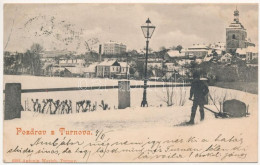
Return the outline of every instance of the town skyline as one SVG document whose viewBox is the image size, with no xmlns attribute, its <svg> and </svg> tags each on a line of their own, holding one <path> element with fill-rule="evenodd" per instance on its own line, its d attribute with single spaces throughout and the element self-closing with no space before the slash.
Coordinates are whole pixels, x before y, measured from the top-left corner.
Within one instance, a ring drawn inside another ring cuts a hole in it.
<svg viewBox="0 0 260 165">
<path fill-rule="evenodd" d="M 24 5 L 8 4 L 4 6 L 4 51 L 26 51 L 34 43 L 39 43 L 47 50 L 55 49 L 60 50 L 65 49 L 75 51 L 80 41 L 81 43 L 78 49 L 79 52 L 86 51 L 86 47 L 84 45 L 84 41 L 96 38 L 102 43 L 112 40 L 126 44 L 128 50 L 135 49 L 142 49 L 145 45 L 145 41 L 140 26 L 144 24 L 145 20 L 149 17 L 156 28 L 150 43 L 151 49 L 158 50 L 161 46 L 168 47 L 180 45 L 187 47 L 193 44 L 204 43 L 225 42 L 226 27 L 233 21 L 233 13 L 236 8 L 240 11 L 240 21 L 248 31 L 248 38 L 258 46 L 258 24 L 254 23 L 258 21 L 258 4 L 244 4 L 240 5 L 232 4 L 198 4 L 194 5 L 182 4 L 28 4 Z M 71 38 L 65 29 L 69 29 L 67 25 L 71 25 L 70 32 L 73 31 L 73 36 L 79 33 L 78 38 L 67 41 L 66 39 Z M 44 33 L 39 33 L 42 29 L 52 33 L 49 34 Z M 58 33 L 62 35 L 58 38 L 53 38 Z"/>
</svg>

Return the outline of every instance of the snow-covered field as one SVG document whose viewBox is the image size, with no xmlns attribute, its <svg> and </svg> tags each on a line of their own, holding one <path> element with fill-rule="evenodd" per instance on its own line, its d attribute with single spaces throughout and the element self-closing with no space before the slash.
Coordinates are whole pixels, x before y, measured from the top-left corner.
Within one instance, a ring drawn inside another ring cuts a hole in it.
<svg viewBox="0 0 260 165">
<path fill-rule="evenodd" d="M 80 87 L 99 86 L 113 86 L 118 85 L 118 79 L 114 79 L 88 78 L 81 78 L 61 77 L 46 77 L 38 76 L 10 75 L 4 75 L 4 84 L 7 83 L 22 83 L 22 89 L 27 89 L 48 88 L 57 88 L 76 87 Z M 134 80 L 130 79 L 131 85 L 143 85 L 143 81 L 139 80 Z M 163 82 L 149 81 L 149 84 L 152 85 L 167 84 L 167 82 Z M 120 79 L 123 80 L 125 79 Z"/>
<path fill-rule="evenodd" d="M 72 110 L 74 114 L 76 111 L 76 102 L 84 100 L 90 100 L 92 104 L 98 104 L 97 110 L 101 110 L 100 106 L 102 99 L 109 106 L 110 110 L 117 109 L 118 105 L 118 89 L 108 89 L 106 90 L 85 90 L 75 91 L 53 92 L 27 93 L 22 94 L 22 104 L 24 108 L 26 103 L 26 109 L 33 110 L 32 106 L 33 106 L 31 99 L 39 99 L 40 103 L 43 99 L 64 100 L 72 100 Z M 224 97 L 225 100 L 236 99 L 240 100 L 244 102 L 251 107 L 252 102 L 247 96 L 257 96 L 252 94 L 246 93 L 239 91 L 221 88 L 215 87 L 210 87 L 210 94 L 213 99 L 212 101 L 209 97 L 209 104 L 212 105 L 215 103 L 220 109 L 220 102 L 224 103 L 223 102 Z M 166 88 L 147 88 L 147 100 L 150 107 L 167 107 L 167 95 Z M 190 87 L 177 87 L 173 89 L 173 108 L 176 106 L 191 106 L 192 102 L 188 100 L 189 96 L 189 91 Z M 143 95 L 143 89 L 130 89 L 130 93 L 131 97 L 130 103 L 132 108 L 136 107 L 140 107 Z"/>
<path fill-rule="evenodd" d="M 75 91 L 53 92 L 25 93 L 22 94 L 22 104 L 24 108 L 26 103 L 26 109 L 33 110 L 32 106 L 33 106 L 31 99 L 38 99 L 41 103 L 43 99 L 64 100 L 71 100 L 72 102 L 73 112 L 75 112 L 76 106 L 76 101 L 89 100 L 93 103 L 91 104 L 97 103 L 99 106 L 102 100 L 112 109 L 117 109 L 118 103 L 118 89 L 107 89 L 105 90 L 83 90 Z M 18 76 L 4 75 L 4 83 L 18 82 L 22 83 L 22 89 L 52 88 L 73 87 L 100 86 L 109 86 L 118 84 L 118 80 L 108 79 L 99 79 L 77 78 L 48 77 L 22 76 Z M 223 101 L 224 97 L 226 100 L 233 99 L 237 99 L 249 104 L 250 100 L 245 99 L 245 93 L 240 91 L 215 87 L 210 87 L 210 94 L 214 100 L 209 99 L 209 104 L 213 104 L 213 100 L 219 107 L 219 103 Z M 167 88 L 166 87 L 162 88 L 147 88 L 147 98 L 149 107 L 166 107 L 167 95 Z M 188 100 L 190 87 L 177 87 L 173 89 L 173 102 L 174 106 L 191 106 L 192 102 Z M 131 96 L 131 107 L 139 107 L 142 101 L 142 97 L 143 89 L 138 88 L 136 89 L 134 88 L 130 90 Z M 130 80 L 130 85 L 142 85 L 144 81 Z M 163 84 L 163 82 L 153 82 L 149 81 L 148 84 Z M 246 93 L 247 96 L 252 94 Z M 98 106 L 99 110 L 101 108 Z"/>
<path fill-rule="evenodd" d="M 248 146 L 248 152 L 255 153 L 256 151 L 254 147 L 257 144 L 253 142 L 257 140 L 257 116 L 258 112 L 257 95 L 246 93 L 241 91 L 226 89 L 215 87 L 210 87 L 210 94 L 219 109 L 219 103 L 223 101 L 223 97 L 227 100 L 232 99 L 237 99 L 242 101 L 249 105 L 249 110 L 250 116 L 242 118 L 230 119 L 225 119 L 215 118 L 213 114 L 205 109 L 205 121 L 199 122 L 199 110 L 197 113 L 194 126 L 183 126 L 183 123 L 189 120 L 192 102 L 188 100 L 190 87 L 174 87 L 173 106 L 168 107 L 166 103 L 166 88 L 150 88 L 147 92 L 147 98 L 149 107 L 141 108 L 140 106 L 142 98 L 143 89 L 131 89 L 131 107 L 121 110 L 117 109 L 118 101 L 118 89 L 76 91 L 58 92 L 26 93 L 22 94 L 22 104 L 25 105 L 25 100 L 31 108 L 32 107 L 31 98 L 41 100 L 50 98 L 63 100 L 67 99 L 72 100 L 73 114 L 59 114 L 55 115 L 45 114 L 41 114 L 31 111 L 22 112 L 22 117 L 19 119 L 15 119 L 8 121 L 4 121 L 4 136 L 10 141 L 16 142 L 15 130 L 17 126 L 25 129 L 36 128 L 34 129 L 48 130 L 63 127 L 67 129 L 90 130 L 96 130 L 113 131 L 110 135 L 111 138 L 118 139 L 144 139 L 149 137 L 161 139 L 178 136 L 192 136 L 214 137 L 221 133 L 224 134 L 230 134 L 240 136 L 244 136 L 246 146 Z M 30 86 L 30 81 L 26 80 L 22 88 L 68 87 L 75 86 L 79 79 L 67 78 L 58 78 L 55 80 L 52 78 L 43 78 L 39 80 L 40 84 L 36 82 Z M 109 105 L 110 110 L 103 111 L 100 107 L 95 112 L 75 113 L 76 101 L 89 100 L 98 104 L 103 100 Z M 211 100 L 209 104 L 205 106 L 217 112 L 217 109 Z M 116 157 L 117 161 L 123 161 L 127 159 L 123 157 Z M 5 82 L 10 82 L 11 77 L 5 77 Z M 117 80 L 110 80 L 110 83 L 117 84 Z M 31 140 L 34 137 L 23 137 L 23 139 Z M 255 158 L 254 154 L 248 156 L 248 159 Z M 102 161 L 111 160 L 105 157 Z M 180 101 L 185 103 L 180 107 Z M 66 79 L 66 84 L 61 83 Z M 7 146 L 12 146 L 9 142 Z M 18 81 L 18 78 L 14 80 L 11 81 Z M 230 160 L 236 161 L 236 158 Z M 19 81 L 25 81 L 20 79 Z"/>
<path fill-rule="evenodd" d="M 150 110 L 147 112 L 155 112 L 156 114 L 160 114 L 166 112 L 165 116 L 172 117 L 166 113 L 173 113 L 177 116 L 178 113 L 184 115 L 179 121 L 183 120 L 189 116 L 192 103 L 192 101 L 188 100 L 190 87 L 179 87 L 173 88 L 173 106 L 167 107 L 167 88 L 147 88 L 147 97 L 149 108 L 139 108 L 142 100 L 143 89 L 138 88 L 130 89 L 131 97 L 131 107 L 123 110 L 118 110 L 118 89 L 94 90 L 67 91 L 61 92 L 50 92 L 28 93 L 22 93 L 22 106 L 32 112 L 22 112 L 26 117 L 22 117 L 22 120 L 30 115 L 34 116 L 56 118 L 47 114 L 41 114 L 33 112 L 33 104 L 31 99 L 39 99 L 40 104 L 43 99 L 64 100 L 72 100 L 72 111 L 77 117 L 76 110 L 76 102 L 83 100 L 90 100 L 92 104 L 96 103 L 98 106 L 96 112 L 86 112 L 86 114 L 79 113 L 79 116 L 90 116 L 97 115 L 108 117 L 108 114 L 117 114 L 121 117 L 120 113 L 131 113 L 135 110 L 135 113 L 140 113 L 139 110 L 143 111 Z M 44 77 L 22 76 L 4 76 L 4 82 L 22 82 L 22 89 L 31 88 L 41 88 L 68 87 L 75 86 L 80 81 L 93 81 L 96 79 L 72 78 L 56 78 Z M 209 99 L 209 107 L 217 112 L 217 108 L 213 106 L 214 102 L 220 109 L 220 103 L 223 103 L 223 99 L 227 100 L 232 99 L 237 99 L 242 101 L 249 105 L 249 111 L 253 116 L 257 111 L 257 95 L 247 93 L 240 91 L 215 87 L 210 87 L 210 94 L 213 100 Z M 107 80 L 97 79 L 97 80 L 105 82 L 101 84 L 116 85 L 118 80 L 105 79 Z M 100 106 L 102 99 L 109 106 L 110 110 L 103 111 Z M 72 115 L 63 114 L 55 114 L 60 119 L 65 118 Z M 142 84 L 142 82 L 140 81 L 131 80 L 130 85 L 137 84 Z M 164 123 L 171 123 L 164 117 L 157 115 L 156 117 L 165 119 Z M 140 119 L 145 118 L 145 114 L 143 115 L 138 115 Z M 150 85 L 157 82 L 149 82 Z M 87 87 L 94 84 L 88 84 Z M 211 116 L 211 112 L 207 115 Z M 177 123 L 172 123 L 173 125 Z"/>
</svg>

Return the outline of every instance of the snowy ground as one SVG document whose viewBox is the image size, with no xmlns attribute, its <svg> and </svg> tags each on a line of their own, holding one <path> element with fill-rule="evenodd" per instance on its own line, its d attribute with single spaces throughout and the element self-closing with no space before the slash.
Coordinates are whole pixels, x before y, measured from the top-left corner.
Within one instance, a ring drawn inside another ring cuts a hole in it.
<svg viewBox="0 0 260 165">
<path fill-rule="evenodd" d="M 74 87 L 78 87 L 99 86 L 109 86 L 118 85 L 118 83 L 119 79 L 113 79 L 89 78 L 81 78 L 61 77 L 46 77 L 38 76 L 10 75 L 4 75 L 4 84 L 7 83 L 22 83 L 22 89 L 27 89 L 48 88 L 57 88 Z M 143 85 L 143 81 L 139 80 L 131 80 L 130 78 L 131 85 Z M 151 85 L 162 84 L 167 84 L 167 82 L 163 82 L 149 81 L 150 86 Z M 124 79 L 120 79 L 121 80 L 126 80 Z"/>
<path fill-rule="evenodd" d="M 252 153 L 247 155 L 246 159 L 238 159 L 236 156 L 225 159 L 211 157 L 207 158 L 165 159 L 162 160 L 158 159 L 135 159 L 139 154 L 132 153 L 124 154 L 108 154 L 102 158 L 97 155 L 91 155 L 88 160 L 84 159 L 76 154 L 70 156 L 64 155 L 59 156 L 43 154 L 30 157 L 31 160 L 45 158 L 48 156 L 49 159 L 56 160 L 58 158 L 76 160 L 80 162 L 84 161 L 105 162 L 111 161 L 113 162 L 117 161 L 121 162 L 128 161 L 147 161 L 186 162 L 188 161 L 197 162 L 211 161 L 216 162 L 255 161 L 257 156 L 257 109 L 251 106 L 250 110 L 251 115 L 249 117 L 230 119 L 215 118 L 212 113 L 205 111 L 205 120 L 202 122 L 199 121 L 199 110 L 196 114 L 195 125 L 191 126 L 182 125 L 189 120 L 191 105 L 169 107 L 163 106 L 162 108 L 152 107 L 145 108 L 135 107 L 122 110 L 115 110 L 90 112 L 77 114 L 63 115 L 56 115 L 42 114 L 31 112 L 22 112 L 22 118 L 8 121 L 4 121 L 4 153 L 7 149 L 14 148 L 18 144 L 25 148 L 30 142 L 34 142 L 38 136 L 16 136 L 16 128 L 21 128 L 29 131 L 32 127 L 36 130 L 57 130 L 60 128 L 66 128 L 66 130 L 89 130 L 93 132 L 97 130 L 107 132 L 106 136 L 110 142 L 122 141 L 146 141 L 147 139 L 156 140 L 171 140 L 177 138 L 182 138 L 187 139 L 191 136 L 200 138 L 213 139 L 220 135 L 229 138 L 235 136 L 243 139 L 243 143 L 241 146 L 247 148 L 246 153 Z M 74 140 L 94 141 L 92 137 L 78 136 L 68 136 Z M 5 158 L 6 161 L 10 161 L 10 158 L 16 158 L 29 159 L 24 155 L 16 154 L 12 154 Z M 58 135 L 56 136 L 43 136 L 44 140 L 53 141 L 57 137 L 64 138 Z M 207 148 L 210 143 L 199 144 L 203 148 Z M 216 108 L 212 105 L 206 106 L 216 111 Z M 93 152 L 98 148 L 87 148 Z M 258 102 L 255 97 L 251 97 L 252 101 Z M 197 144 L 192 144 L 191 147 L 196 148 Z M 184 143 L 180 148 L 186 148 Z M 225 143 L 219 143 L 226 147 Z M 237 145 L 228 144 L 234 147 Z M 38 149 L 42 149 L 39 145 Z M 46 150 L 47 148 L 43 146 Z"/>
<path fill-rule="evenodd" d="M 248 152 L 253 154 L 247 156 L 247 160 L 254 160 L 257 147 L 255 147 L 257 143 L 257 113 L 258 115 L 257 95 L 247 93 L 239 91 L 214 87 L 210 87 L 210 93 L 218 108 L 219 108 L 219 102 L 223 101 L 223 97 L 227 100 L 232 99 L 237 99 L 242 101 L 249 105 L 249 109 L 250 117 L 231 119 L 216 119 L 213 114 L 205 110 L 205 121 L 199 122 L 199 111 L 197 111 L 195 126 L 183 126 L 183 123 L 189 120 L 191 106 L 192 102 L 188 100 L 190 87 L 174 87 L 173 106 L 168 107 L 166 103 L 166 88 L 152 88 L 147 91 L 147 99 L 149 104 L 149 108 L 140 108 L 140 104 L 142 99 L 142 89 L 131 89 L 131 107 L 121 110 L 117 110 L 118 100 L 118 89 L 83 91 L 56 92 L 30 93 L 22 94 L 22 103 L 24 107 L 26 100 L 30 108 L 32 105 L 31 98 L 40 100 L 49 98 L 62 100 L 69 99 L 73 101 L 73 114 L 59 114 L 55 115 L 45 114 L 41 114 L 30 111 L 22 112 L 22 118 L 8 121 L 4 121 L 4 139 L 9 142 L 5 144 L 5 149 L 12 146 L 16 141 L 15 131 L 18 126 L 24 129 L 36 128 L 34 129 L 44 129 L 48 130 L 63 127 L 68 129 L 89 130 L 93 131 L 95 130 L 114 131 L 110 133 L 110 139 L 125 139 L 129 140 L 138 139 L 144 139 L 148 137 L 159 139 L 171 138 L 178 136 L 182 136 L 186 137 L 191 136 L 215 137 L 219 134 L 230 134 L 244 137 L 245 144 L 248 148 Z M 103 99 L 112 109 L 104 111 L 99 108 L 96 112 L 75 113 L 76 102 L 82 100 L 90 100 L 99 104 Z M 39 88 L 39 86 L 50 87 L 58 86 L 61 87 L 58 83 L 63 81 L 63 77 L 56 81 L 52 78 L 42 79 L 41 84 L 34 82 L 33 87 L 29 86 L 30 81 L 26 81 L 23 87 L 28 88 Z M 122 155 L 119 157 L 106 157 L 101 160 L 94 157 L 88 161 L 112 161 L 116 159 L 118 161 L 133 161 L 131 156 Z M 74 86 L 78 79 L 67 79 L 69 81 L 62 87 Z M 211 100 L 207 107 L 215 111 L 218 111 Z M 35 137 L 27 136 L 19 139 L 29 141 Z M 234 157 L 228 161 L 241 161 Z M 196 159 L 178 160 L 181 161 L 196 161 Z M 206 161 L 221 161 L 213 158 Z M 4 82 L 10 82 L 10 76 Z M 180 106 L 180 101 L 184 101 L 183 106 Z M 117 80 L 110 80 L 114 83 L 117 84 Z M 81 137 L 76 138 L 81 140 Z M 77 159 L 83 161 L 85 160 Z"/>
<path fill-rule="evenodd" d="M 131 108 L 123 110 L 118 110 L 118 89 L 94 90 L 71 91 L 57 92 L 22 93 L 22 104 L 25 109 L 32 111 L 27 113 L 23 114 L 27 116 L 31 113 L 34 116 L 40 116 L 45 115 L 36 113 L 33 112 L 33 103 L 30 99 L 39 99 L 40 103 L 41 103 L 43 99 L 64 100 L 72 100 L 72 112 L 76 114 L 76 101 L 89 100 L 93 103 L 92 104 L 96 103 L 98 106 L 97 111 L 93 112 L 86 112 L 86 116 L 90 115 L 94 115 L 110 113 L 118 113 L 124 110 L 124 113 L 138 109 L 137 112 L 139 112 L 142 99 L 143 89 L 138 88 L 130 90 L 131 96 Z M 149 106 L 149 111 L 150 109 L 169 112 L 173 113 L 177 115 L 179 111 L 175 112 L 177 108 L 180 110 L 180 114 L 184 115 L 181 121 L 185 118 L 190 115 L 190 109 L 193 101 L 188 100 L 190 87 L 183 87 L 169 88 L 163 87 L 165 88 L 147 88 L 147 98 Z M 61 77 L 54 78 L 44 77 L 22 76 L 4 76 L 4 82 L 22 82 L 22 89 L 31 88 L 43 88 L 66 87 L 76 86 L 77 82 L 82 81 L 95 81 L 95 79 L 75 78 L 59 78 Z M 247 93 L 240 91 L 234 90 L 215 87 L 210 87 L 210 94 L 213 100 L 209 99 L 209 107 L 217 112 L 217 108 L 214 106 L 214 102 L 220 110 L 220 104 L 224 100 L 237 99 L 242 101 L 249 105 L 249 112 L 253 113 L 257 110 L 255 108 L 258 101 L 251 101 L 257 99 L 257 95 Z M 173 90 L 173 106 L 168 107 L 166 101 L 167 103 L 167 90 Z M 111 85 L 116 85 L 119 80 L 112 80 L 108 79 L 104 80 L 100 79 L 96 79 L 103 82 L 102 84 Z M 100 106 L 102 99 L 111 109 L 103 112 Z M 129 85 L 139 84 L 143 83 L 139 81 L 132 80 Z M 56 114 L 61 118 L 65 117 L 60 114 Z M 153 84 L 157 82 L 148 82 L 148 84 Z M 166 123 L 169 123 L 168 120 L 164 119 Z M 142 112 L 145 108 L 142 108 Z M 51 114 L 45 114 L 48 116 Z"/>
<path fill-rule="evenodd" d="M 76 111 L 76 101 L 89 100 L 93 103 L 91 104 L 97 103 L 98 107 L 98 110 L 102 110 L 100 106 L 102 99 L 109 106 L 111 110 L 117 109 L 118 105 L 118 89 L 109 89 L 105 90 L 88 90 L 76 91 L 54 92 L 28 93 L 22 94 L 22 104 L 24 108 L 26 103 L 26 109 L 33 110 L 32 106 L 33 106 L 31 99 L 39 99 L 40 102 L 44 99 L 65 100 L 71 100 L 73 109 L 72 110 L 74 114 Z M 210 94 L 213 100 L 213 102 L 209 97 L 209 104 L 212 105 L 215 103 L 220 109 L 220 102 L 223 103 L 223 99 L 228 100 L 232 99 L 236 99 L 240 100 L 244 102 L 248 105 L 252 104 L 251 100 L 248 100 L 246 96 L 257 96 L 252 94 L 246 93 L 239 91 L 221 88 L 215 87 L 210 87 Z M 167 107 L 167 88 L 147 88 L 147 98 L 149 107 Z M 177 87 L 173 89 L 173 106 L 191 106 L 192 102 L 188 100 L 190 87 Z M 131 108 L 137 107 L 141 107 L 140 106 L 142 99 L 143 89 L 130 89 L 131 99 Z"/>
<path fill-rule="evenodd" d="M 148 88 L 147 93 L 147 97 L 149 108 L 140 108 L 142 97 L 143 89 L 130 89 L 131 97 L 131 107 L 123 110 L 118 110 L 118 89 L 96 90 L 73 91 L 57 92 L 24 93 L 22 95 L 22 103 L 23 107 L 31 111 L 22 113 L 23 117 L 20 119 L 12 120 L 18 122 L 26 122 L 27 118 L 37 119 L 42 117 L 45 120 L 49 120 L 58 118 L 61 124 L 64 120 L 65 123 L 74 125 L 93 128 L 98 127 L 103 127 L 106 122 L 105 128 L 122 128 L 136 126 L 142 124 L 149 126 L 149 125 L 160 124 L 171 127 L 172 126 L 177 125 L 181 122 L 189 119 L 192 102 L 188 100 L 190 87 L 177 87 L 173 89 L 173 106 L 168 107 L 166 102 L 167 100 L 167 93 L 166 95 L 167 88 Z M 249 105 L 249 112 L 254 116 L 257 112 L 257 95 L 247 93 L 235 90 L 219 88 L 217 87 L 210 87 L 210 94 L 214 100 L 209 99 L 209 103 L 208 107 L 216 111 L 218 110 L 213 104 L 215 103 L 218 108 L 220 108 L 219 103 L 229 99 L 237 99 L 242 101 Z M 23 82 L 23 88 L 28 88 L 63 87 L 75 86 L 79 80 L 86 80 L 86 79 L 70 78 L 58 78 L 23 76 L 4 76 L 4 82 Z M 56 100 L 72 100 L 72 108 L 73 114 L 77 120 L 72 123 L 67 123 L 66 119 L 72 117 L 72 115 L 63 114 L 56 114 L 54 117 L 49 114 L 41 114 L 33 112 L 33 104 L 31 99 L 39 99 L 40 103 L 44 99 L 51 99 Z M 98 103 L 97 111 L 76 114 L 76 101 L 89 100 L 93 103 Z M 99 105 L 101 104 L 102 99 L 111 109 L 104 112 Z M 101 80 L 110 85 L 117 85 L 117 80 Z M 207 113 L 206 115 L 209 119 L 217 120 L 219 119 L 214 119 L 212 113 Z M 142 84 L 142 82 L 132 81 L 129 84 L 138 83 Z M 124 115 L 128 120 L 122 119 Z M 97 118 L 99 118 L 99 122 L 95 123 Z M 83 124 L 87 121 L 92 123 Z M 91 79 L 87 79 L 87 80 L 93 81 Z"/>
<path fill-rule="evenodd" d="M 61 126 L 63 122 L 70 125 L 86 127 L 91 129 L 104 127 L 109 128 L 118 129 L 122 128 L 139 127 L 156 126 L 154 125 L 170 127 L 175 126 L 189 119 L 192 101 L 188 100 L 189 94 L 189 87 L 184 88 L 180 87 L 174 90 L 173 104 L 175 105 L 168 107 L 166 103 L 166 93 L 165 89 L 160 88 L 154 89 L 149 89 L 147 92 L 147 99 L 149 104 L 149 108 L 140 108 L 140 104 L 142 99 L 142 89 L 131 89 L 131 107 L 121 110 L 117 109 L 118 101 L 118 90 L 116 89 L 103 90 L 83 91 L 58 92 L 22 94 L 22 101 L 28 100 L 30 104 L 26 104 L 32 110 L 28 112 L 23 112 L 22 121 L 23 121 L 29 118 L 38 120 L 40 117 L 43 120 L 54 120 L 59 119 Z M 242 101 L 249 105 L 249 111 L 252 116 L 257 115 L 257 95 L 250 94 L 239 91 L 225 89 L 214 87 L 210 87 L 210 93 L 217 107 L 210 101 L 207 107 L 217 112 L 220 107 L 219 102 L 225 97 L 226 100 L 233 99 L 237 99 Z M 32 105 L 30 101 L 31 98 L 37 98 L 40 100 L 48 98 L 59 99 L 63 100 L 68 99 L 72 100 L 73 114 L 58 114 L 54 115 L 46 114 L 40 114 L 36 112 L 33 112 Z M 103 111 L 99 105 L 97 111 L 92 112 L 88 112 L 76 114 L 76 106 L 75 102 L 84 99 L 88 99 L 99 104 L 103 100 L 110 106 L 110 110 Z M 206 112 L 206 118 L 217 121 L 220 119 L 215 119 L 213 114 L 205 110 Z M 71 117 L 78 119 L 72 122 L 74 123 L 67 123 L 67 119 Z M 183 106 L 180 106 L 180 100 L 185 100 Z M 182 98 L 177 98 L 179 97 L 182 92 Z M 248 120 L 248 118 L 239 120 Z M 97 123 L 96 119 L 100 120 Z"/>
</svg>

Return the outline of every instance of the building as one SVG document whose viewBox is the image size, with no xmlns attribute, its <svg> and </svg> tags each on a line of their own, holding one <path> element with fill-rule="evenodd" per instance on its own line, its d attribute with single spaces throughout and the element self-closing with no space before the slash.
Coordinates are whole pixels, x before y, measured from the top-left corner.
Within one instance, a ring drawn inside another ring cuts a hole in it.
<svg viewBox="0 0 260 165">
<path fill-rule="evenodd" d="M 258 59 L 258 47 L 257 47 L 249 46 L 251 47 L 247 47 L 246 56 L 246 61 L 249 62 L 252 60 L 257 59 Z"/>
<path fill-rule="evenodd" d="M 86 68 L 80 67 L 65 67 L 64 72 L 64 77 L 82 77 L 83 76 L 84 70 Z"/>
<path fill-rule="evenodd" d="M 209 47 L 214 50 L 219 51 L 226 51 L 226 43 L 224 42 L 215 42 L 217 43 L 210 44 L 210 46 Z"/>
<path fill-rule="evenodd" d="M 185 57 L 185 53 L 184 52 L 180 52 L 177 50 L 169 50 L 167 53 L 170 58 L 184 58 Z"/>
<path fill-rule="evenodd" d="M 96 77 L 97 65 L 99 63 L 93 63 L 91 64 L 87 67 L 85 68 L 83 72 L 84 72 L 84 77 L 91 78 Z"/>
<path fill-rule="evenodd" d="M 244 61 L 250 62 L 250 61 L 258 58 L 258 47 L 250 46 L 246 47 L 248 48 L 238 48 L 236 51 L 236 53 L 237 57 Z"/>
<path fill-rule="evenodd" d="M 126 52 L 126 45 L 122 44 L 123 43 L 118 43 L 113 41 L 109 41 L 109 42 L 104 43 L 103 54 L 110 55 L 122 54 L 122 53 Z"/>
<path fill-rule="evenodd" d="M 221 62 L 224 63 L 231 63 L 232 57 L 233 56 L 229 53 L 227 53 L 223 55 L 220 59 Z"/>
<path fill-rule="evenodd" d="M 245 48 L 249 46 L 254 46 L 254 44 L 249 41 L 247 41 L 247 32 L 245 28 L 244 27 L 240 21 L 239 23 L 239 11 L 236 9 L 234 12 L 234 19 L 232 23 L 226 29 L 226 52 L 229 53 L 234 54 L 238 48 Z"/>
<path fill-rule="evenodd" d="M 59 61 L 59 65 L 62 67 L 83 67 L 85 64 L 85 60 L 83 59 L 60 59 Z"/>
<path fill-rule="evenodd" d="M 213 55 L 209 54 L 205 56 L 203 60 L 205 62 L 209 62 L 213 60 Z"/>
<path fill-rule="evenodd" d="M 130 67 L 128 63 L 126 62 L 121 62 L 119 63 L 120 65 L 120 73 L 122 74 L 126 74 L 124 75 L 129 74 L 129 71 Z"/>
<path fill-rule="evenodd" d="M 237 57 L 244 61 L 246 60 L 246 52 L 247 48 L 238 48 L 237 47 L 236 52 Z"/>
<path fill-rule="evenodd" d="M 178 64 L 178 65 L 183 66 L 191 64 L 191 62 L 195 61 L 194 60 L 188 59 L 183 59 L 176 61 Z"/>
<path fill-rule="evenodd" d="M 183 53 L 184 51 L 185 55 L 186 56 L 190 58 L 198 58 L 202 59 L 208 54 L 209 48 L 207 45 L 203 44 L 193 44 L 193 46 L 192 46 L 187 49 L 182 50 Z"/>
<path fill-rule="evenodd" d="M 64 76 L 64 72 L 65 68 L 63 67 L 58 66 L 60 65 L 55 65 L 51 67 L 51 70 L 49 76 L 56 76 L 60 77 Z"/>
<path fill-rule="evenodd" d="M 120 64 L 116 61 L 112 60 L 114 61 L 104 61 L 98 64 L 97 65 L 96 76 L 99 77 L 106 77 L 108 78 L 115 77 L 115 75 L 120 73 Z"/>
</svg>

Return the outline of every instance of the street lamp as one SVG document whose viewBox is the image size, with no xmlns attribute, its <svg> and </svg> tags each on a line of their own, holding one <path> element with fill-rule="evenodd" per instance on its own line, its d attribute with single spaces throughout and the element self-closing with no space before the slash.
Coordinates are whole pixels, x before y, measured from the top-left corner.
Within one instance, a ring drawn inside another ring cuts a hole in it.
<svg viewBox="0 0 260 165">
<path fill-rule="evenodd" d="M 148 52 L 149 40 L 152 36 L 153 33 L 155 29 L 155 26 L 152 25 L 150 19 L 149 21 L 149 17 L 146 22 L 146 25 L 142 26 L 141 27 L 142 30 L 145 38 L 146 38 L 146 50 L 145 65 L 144 82 L 143 101 L 142 99 L 141 106 L 141 107 L 145 107 L 146 105 L 148 108 L 147 97 L 146 97 L 147 81 L 147 68 Z"/>
</svg>

